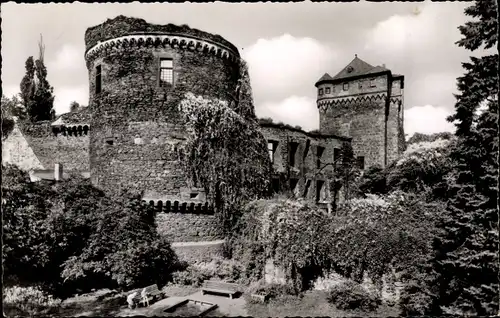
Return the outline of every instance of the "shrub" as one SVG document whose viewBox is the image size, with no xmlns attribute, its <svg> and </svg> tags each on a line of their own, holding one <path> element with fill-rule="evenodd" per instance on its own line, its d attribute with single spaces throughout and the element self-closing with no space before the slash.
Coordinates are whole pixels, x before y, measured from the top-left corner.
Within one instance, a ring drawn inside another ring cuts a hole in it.
<svg viewBox="0 0 500 318">
<path fill-rule="evenodd" d="M 216 258 L 209 262 L 200 262 L 189 266 L 183 270 L 175 272 L 173 275 L 173 283 L 183 285 L 201 286 L 204 280 L 215 279 L 233 283 L 241 281 L 243 269 L 242 265 L 238 261 L 219 258 Z"/>
<path fill-rule="evenodd" d="M 57 184 L 41 182 L 32 184 L 26 174 L 13 166 L 2 167 L 3 177 L 2 184 L 2 211 L 4 222 L 4 244 L 3 263 L 5 271 L 5 282 L 11 286 L 18 283 L 38 284 L 44 291 L 48 291 L 59 297 L 66 297 L 78 291 L 88 291 L 93 288 L 131 288 L 146 284 L 162 284 L 170 279 L 170 275 L 177 267 L 177 257 L 167 241 L 159 237 L 151 208 L 141 204 L 140 196 L 126 193 L 120 198 L 110 198 L 84 180 L 76 179 Z"/>
<path fill-rule="evenodd" d="M 359 284 L 352 281 L 346 281 L 330 288 L 328 292 L 327 300 L 341 310 L 348 310 L 359 309 L 365 311 L 372 311 L 378 308 L 381 303 L 380 297 L 376 294 L 368 291 Z"/>
<path fill-rule="evenodd" d="M 15 315 L 30 316 L 44 313 L 51 308 L 61 305 L 61 299 L 55 299 L 51 296 L 37 288 L 31 287 L 25 287 L 15 286 L 13 287 L 8 287 L 4 289 L 4 294 L 3 298 L 4 310 L 8 315 L 11 314 Z"/>
<path fill-rule="evenodd" d="M 181 271 L 177 271 L 172 274 L 173 279 L 171 280 L 174 284 L 190 286 L 199 287 L 203 284 L 203 281 L 207 280 L 212 278 L 212 277 L 203 272 L 194 266 L 190 265 L 186 269 Z"/>
</svg>

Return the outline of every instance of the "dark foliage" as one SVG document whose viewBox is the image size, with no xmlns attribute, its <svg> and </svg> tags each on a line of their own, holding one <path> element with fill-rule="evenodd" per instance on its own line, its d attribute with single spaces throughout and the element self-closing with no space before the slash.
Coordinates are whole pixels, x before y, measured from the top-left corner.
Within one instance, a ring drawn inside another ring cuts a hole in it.
<svg viewBox="0 0 500 318">
<path fill-rule="evenodd" d="M 34 62 L 33 57 L 30 56 L 25 63 L 26 72 L 20 84 L 21 96 L 22 103 L 27 113 L 29 119 L 33 122 L 45 120 L 52 120 L 55 116 L 55 112 L 53 109 L 53 103 L 54 99 L 53 92 L 53 87 L 47 82 L 47 70 L 43 61 L 39 59 Z"/>
<path fill-rule="evenodd" d="M 227 106 L 226 102 L 198 97 L 188 93 L 180 106 L 188 128 L 189 138 L 185 149 L 186 159 L 186 170 L 192 177 L 194 183 L 203 186 L 207 192 L 207 197 L 210 203 L 214 206 L 226 236 L 231 236 L 241 214 L 241 206 L 251 200 L 268 196 L 270 192 L 270 185 L 271 165 L 267 151 L 267 144 L 259 129 L 255 118 L 245 118 Z"/>
<path fill-rule="evenodd" d="M 2 190 L 3 194 L 2 209 L 4 221 L 4 258 L 5 281 L 8 285 L 23 283 L 39 284 L 42 289 L 50 292 L 59 297 L 66 297 L 76 292 L 88 291 L 93 288 L 132 288 L 155 283 L 161 285 L 168 281 L 172 272 L 177 269 L 177 257 L 167 242 L 158 236 L 153 213 L 150 207 L 142 205 L 140 198 L 136 195 L 124 193 L 121 200 L 115 200 L 104 196 L 102 192 L 94 188 L 85 180 L 74 180 L 62 183 L 30 183 L 26 174 L 12 166 L 3 167 Z"/>
</svg>

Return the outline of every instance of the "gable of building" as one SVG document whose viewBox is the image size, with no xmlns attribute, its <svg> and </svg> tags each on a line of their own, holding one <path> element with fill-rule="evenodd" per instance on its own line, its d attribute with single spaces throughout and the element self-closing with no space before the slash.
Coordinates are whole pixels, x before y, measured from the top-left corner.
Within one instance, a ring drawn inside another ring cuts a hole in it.
<svg viewBox="0 0 500 318">
<path fill-rule="evenodd" d="M 7 138 L 2 143 L 2 164 L 8 163 L 13 164 L 26 171 L 37 169 L 44 169 L 46 168 L 36 154 L 23 133 L 22 132 L 18 124 L 16 123 L 13 129 Z"/>
</svg>

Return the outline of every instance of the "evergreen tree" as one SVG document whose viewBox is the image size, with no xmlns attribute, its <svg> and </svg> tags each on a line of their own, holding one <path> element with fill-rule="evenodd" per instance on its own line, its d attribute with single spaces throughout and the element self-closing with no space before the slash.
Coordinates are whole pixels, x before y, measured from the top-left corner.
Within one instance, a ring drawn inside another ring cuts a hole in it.
<svg viewBox="0 0 500 318">
<path fill-rule="evenodd" d="M 456 124 L 458 141 L 451 155 L 454 162 L 453 173 L 450 182 L 450 200 L 442 224 L 445 234 L 439 239 L 438 252 L 435 267 L 439 277 L 436 283 L 438 290 L 433 306 L 434 313 L 443 312 L 479 315 L 492 315 L 497 313 L 499 300 L 498 255 L 498 217 L 497 204 L 498 190 L 497 186 L 498 174 L 498 102 L 496 98 L 498 91 L 498 54 L 477 58 L 471 57 L 471 63 L 463 63 L 466 74 L 458 79 L 458 86 L 460 93 L 456 97 L 455 114 L 448 119 Z M 466 9 L 465 14 L 480 20 L 467 23 L 459 28 L 464 38 L 456 44 L 473 51 L 483 46 L 487 49 L 493 47 L 497 42 L 497 7 L 494 0 L 483 0 Z M 473 115 L 484 100 L 488 103 L 487 109 L 479 116 Z"/>
<path fill-rule="evenodd" d="M 2 139 L 7 137 L 14 127 L 15 122 L 14 117 L 18 119 L 24 119 L 26 115 L 25 110 L 22 105 L 17 96 L 14 96 L 10 99 L 3 95 L 2 94 L 1 103 L 1 126 Z"/>
<path fill-rule="evenodd" d="M 55 118 L 55 112 L 53 109 L 53 103 L 54 99 L 53 92 L 53 87 L 51 87 L 47 80 L 47 70 L 44 64 L 44 47 L 42 41 L 39 44 L 40 49 L 39 58 L 34 62 L 32 55 L 28 58 L 25 65 L 26 69 L 26 73 L 22 80 L 20 85 L 22 102 L 27 112 L 28 118 L 33 122 L 44 120 L 51 120 Z"/>
<path fill-rule="evenodd" d="M 33 121 L 48 120 L 52 120 L 55 116 L 55 112 L 53 108 L 53 103 L 54 99 L 53 92 L 53 87 L 51 87 L 46 78 L 47 76 L 47 71 L 45 66 L 43 60 L 39 59 L 35 61 L 36 79 L 37 79 L 36 88 L 34 96 L 34 102 L 35 108 L 32 109 L 31 117 Z"/>
<path fill-rule="evenodd" d="M 21 101 L 24 107 L 25 108 L 30 119 L 32 118 L 31 115 L 35 106 L 34 104 L 35 86 L 35 81 L 34 77 L 35 73 L 35 66 L 34 61 L 32 56 L 29 56 L 25 63 L 26 72 L 20 84 L 20 93 Z"/>
</svg>

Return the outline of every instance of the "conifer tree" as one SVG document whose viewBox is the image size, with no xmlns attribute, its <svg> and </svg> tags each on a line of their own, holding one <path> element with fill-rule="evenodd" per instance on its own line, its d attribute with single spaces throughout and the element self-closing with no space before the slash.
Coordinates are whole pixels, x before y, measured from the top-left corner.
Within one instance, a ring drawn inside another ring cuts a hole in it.
<svg viewBox="0 0 500 318">
<path fill-rule="evenodd" d="M 53 109 L 53 103 L 54 99 L 53 92 L 53 87 L 51 87 L 47 80 L 47 70 L 44 63 L 44 49 L 43 42 L 40 41 L 39 46 L 40 50 L 38 59 L 34 61 L 32 55 L 28 58 L 25 65 L 26 69 L 26 73 L 22 80 L 20 85 L 22 102 L 27 112 L 29 119 L 33 122 L 44 120 L 52 120 L 55 116 L 55 112 Z"/>
<path fill-rule="evenodd" d="M 438 291 L 433 306 L 434 312 L 442 310 L 446 313 L 454 313 L 478 315 L 492 315 L 498 312 L 499 293 L 498 260 L 498 217 L 497 204 L 498 190 L 497 186 L 498 174 L 498 102 L 496 97 L 498 93 L 498 53 L 477 58 L 472 56 L 470 63 L 463 63 L 466 74 L 458 79 L 458 88 L 460 92 L 456 97 L 455 114 L 448 119 L 455 122 L 458 142 L 452 153 L 454 164 L 452 177 L 450 181 L 450 199 L 442 225 L 444 233 L 439 242 L 435 268 L 439 278 L 437 282 Z M 479 20 L 469 22 L 458 28 L 463 36 L 458 45 L 472 51 L 482 47 L 488 49 L 497 44 L 497 6 L 494 0 L 481 0 L 465 10 L 465 14 Z M 486 101 L 488 107 L 480 116 L 474 116 L 478 108 Z"/>
</svg>

